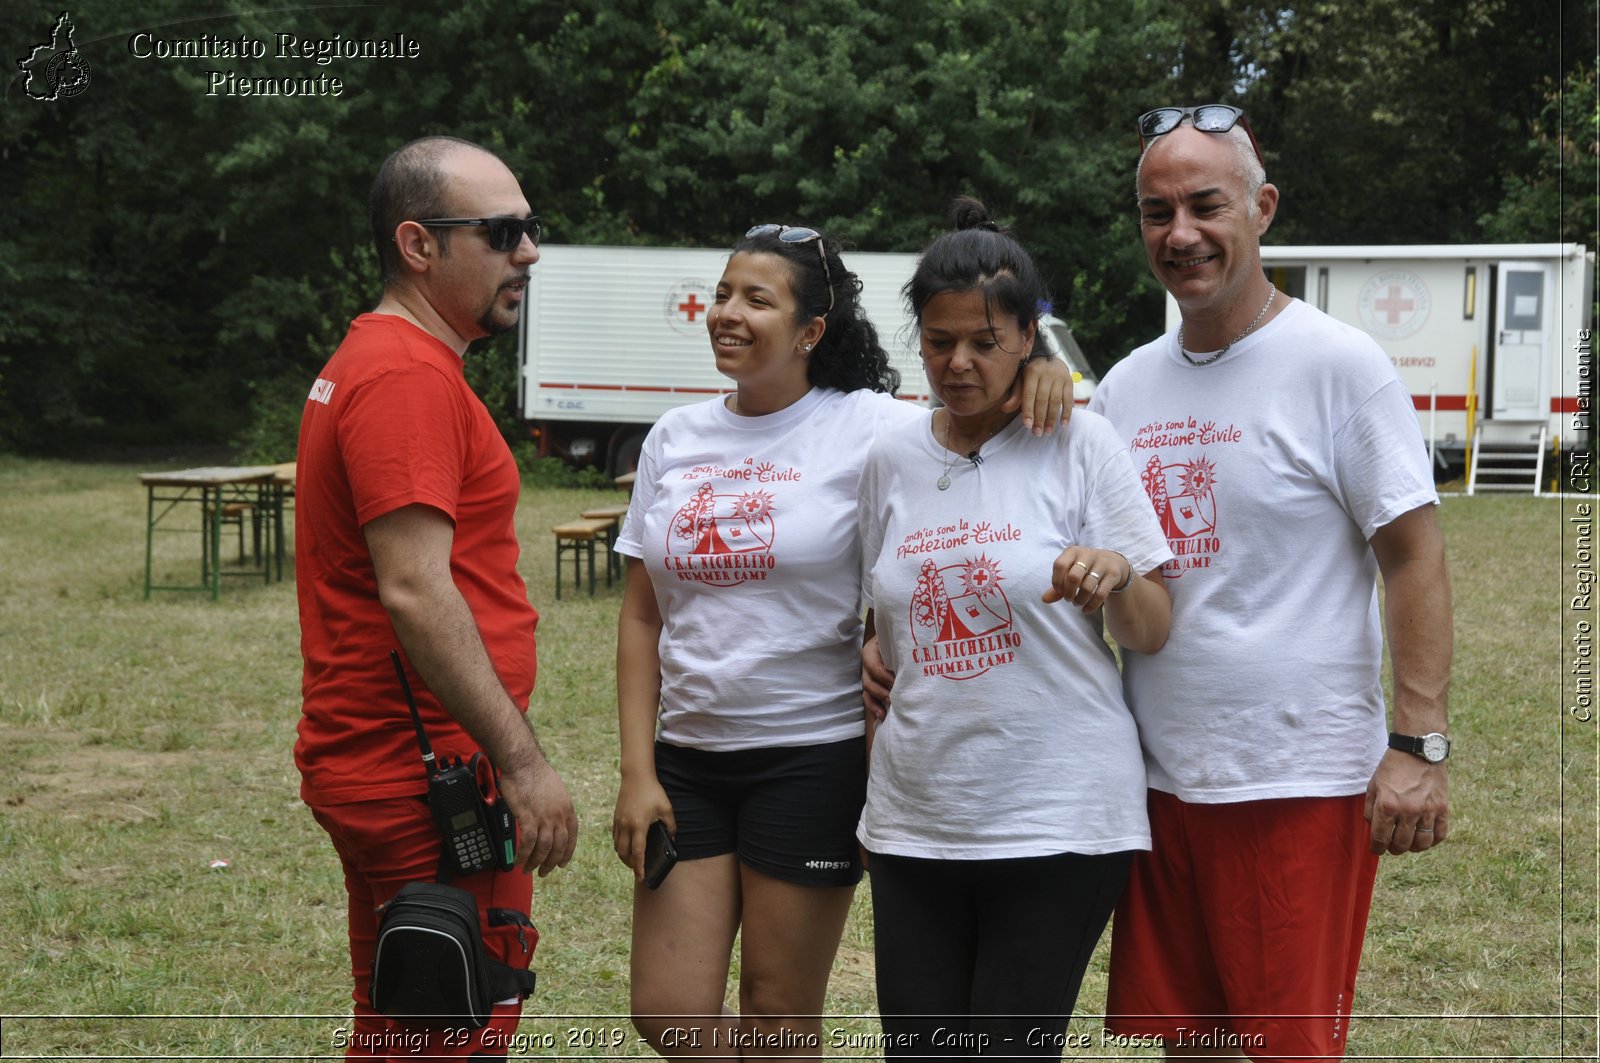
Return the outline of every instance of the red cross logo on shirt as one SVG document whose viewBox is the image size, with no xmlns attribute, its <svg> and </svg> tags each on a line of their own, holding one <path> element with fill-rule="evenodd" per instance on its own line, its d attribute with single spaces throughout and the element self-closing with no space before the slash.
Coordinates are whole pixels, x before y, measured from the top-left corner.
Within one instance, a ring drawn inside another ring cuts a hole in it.
<svg viewBox="0 0 1600 1063">
<path fill-rule="evenodd" d="M 697 313 L 706 309 L 705 304 L 700 303 L 694 293 L 690 293 L 685 302 L 678 304 L 678 309 L 686 314 L 691 323 L 695 321 Z"/>
</svg>

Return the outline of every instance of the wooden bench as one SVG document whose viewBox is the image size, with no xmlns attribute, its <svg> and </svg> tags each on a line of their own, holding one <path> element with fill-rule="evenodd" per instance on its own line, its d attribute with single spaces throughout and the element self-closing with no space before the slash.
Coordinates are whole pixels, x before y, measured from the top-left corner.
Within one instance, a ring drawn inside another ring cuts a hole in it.
<svg viewBox="0 0 1600 1063">
<path fill-rule="evenodd" d="M 594 550 L 597 539 L 603 541 L 617 523 L 615 518 L 582 518 L 552 527 L 556 542 L 556 599 L 561 599 L 561 572 L 563 555 L 570 552 L 573 556 L 574 574 L 574 584 L 578 582 L 582 574 L 582 564 L 586 559 L 588 570 L 588 589 L 592 597 L 595 592 L 595 565 Z M 607 587 L 611 586 L 611 569 L 608 561 L 606 572 Z"/>
<path fill-rule="evenodd" d="M 293 524 L 286 524 L 285 513 L 292 509 L 297 475 L 297 462 L 286 462 L 272 465 L 273 475 L 270 481 L 271 522 L 275 539 L 274 546 L 275 579 L 282 580 L 284 563 L 286 555 L 286 532 Z"/>
<path fill-rule="evenodd" d="M 271 466 L 245 466 L 241 467 L 209 467 L 138 473 L 138 479 L 147 492 L 146 515 L 145 598 L 154 590 L 209 591 L 214 601 L 220 598 L 222 576 L 260 576 L 270 583 L 271 571 L 263 561 L 259 569 L 224 573 L 220 562 L 222 526 L 229 521 L 239 524 L 241 534 L 245 512 L 252 514 L 252 527 L 260 533 L 261 516 L 267 506 Z M 198 506 L 201 547 L 201 579 L 199 584 L 155 584 L 154 579 L 154 541 L 157 530 L 188 531 L 188 528 L 157 529 L 159 523 L 187 504 Z M 233 504 L 241 507 L 224 512 Z M 257 557 L 262 557 L 258 544 Z"/>
<path fill-rule="evenodd" d="M 238 564 L 243 565 L 246 559 L 244 528 L 246 516 L 250 517 L 253 534 L 253 548 L 251 556 L 258 561 L 261 553 L 261 530 L 255 505 L 249 502 L 233 501 L 221 504 L 220 509 L 209 507 L 205 510 L 206 520 L 217 520 L 222 525 L 235 525 L 238 530 Z"/>
<path fill-rule="evenodd" d="M 615 544 L 620 531 L 622 521 L 630 508 L 626 505 L 612 505 L 582 510 L 581 517 L 585 519 L 608 520 L 612 522 L 609 528 L 603 533 L 602 537 L 607 554 L 608 581 L 614 577 L 620 580 L 622 576 L 621 560 L 615 549 Z"/>
</svg>

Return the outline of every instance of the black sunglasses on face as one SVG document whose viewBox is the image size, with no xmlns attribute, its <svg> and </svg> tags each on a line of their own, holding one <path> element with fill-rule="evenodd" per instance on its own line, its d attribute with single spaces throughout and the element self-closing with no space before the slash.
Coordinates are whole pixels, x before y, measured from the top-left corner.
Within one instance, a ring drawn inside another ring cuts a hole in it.
<svg viewBox="0 0 1600 1063">
<path fill-rule="evenodd" d="M 500 252 L 510 252 L 517 248 L 523 236 L 527 235 L 537 248 L 542 232 L 541 218 L 535 217 L 524 219 L 506 216 L 473 219 L 457 218 L 421 219 L 418 224 L 429 227 L 486 227 L 489 245 L 494 250 Z"/>
<path fill-rule="evenodd" d="M 746 239 L 770 235 L 785 243 L 800 244 L 815 241 L 824 270 L 829 296 L 828 313 L 834 308 L 834 292 L 821 233 L 808 227 L 790 226 L 777 223 L 765 223 L 754 226 L 745 233 Z"/>
<path fill-rule="evenodd" d="M 1221 134 L 1229 132 L 1237 123 L 1243 125 L 1258 160 L 1264 164 L 1264 159 L 1249 122 L 1241 108 L 1215 103 L 1189 107 L 1168 106 L 1154 109 L 1139 115 L 1138 124 L 1141 141 L 1141 154 L 1146 150 L 1150 139 L 1170 132 L 1178 127 L 1185 118 L 1191 118 L 1195 129 L 1202 132 Z"/>
</svg>

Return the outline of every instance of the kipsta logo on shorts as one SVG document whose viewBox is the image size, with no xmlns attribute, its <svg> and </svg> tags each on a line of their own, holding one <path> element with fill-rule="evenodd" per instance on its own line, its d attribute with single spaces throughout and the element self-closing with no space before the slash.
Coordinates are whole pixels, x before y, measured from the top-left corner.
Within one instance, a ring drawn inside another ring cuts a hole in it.
<svg viewBox="0 0 1600 1063">
<path fill-rule="evenodd" d="M 74 39 L 75 28 L 68 12 L 63 12 L 54 24 L 49 41 L 35 46 L 27 56 L 17 60 L 17 65 L 26 75 L 24 90 L 33 99 L 49 102 L 78 95 L 86 89 L 90 80 L 89 63 L 76 46 Z"/>
</svg>

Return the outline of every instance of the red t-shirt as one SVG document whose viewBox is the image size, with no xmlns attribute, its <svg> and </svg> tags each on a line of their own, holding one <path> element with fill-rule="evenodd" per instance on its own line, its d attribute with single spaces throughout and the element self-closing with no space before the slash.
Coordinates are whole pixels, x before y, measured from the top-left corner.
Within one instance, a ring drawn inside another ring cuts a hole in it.
<svg viewBox="0 0 1600 1063">
<path fill-rule="evenodd" d="M 380 600 L 362 525 L 403 506 L 421 502 L 444 512 L 455 524 L 450 567 L 503 685 L 523 712 L 534 684 L 536 615 L 516 567 L 519 551 L 513 519 L 520 485 L 514 459 L 488 412 L 466 382 L 461 357 L 434 337 L 396 315 L 365 314 L 357 319 L 311 389 L 300 430 L 295 494 L 296 566 L 303 659 L 303 712 L 295 753 L 305 801 L 326 804 L 424 793 L 427 785 L 413 724 L 388 654 L 400 644 Z M 440 757 L 470 755 L 477 747 L 406 664 L 432 747 Z"/>
</svg>

